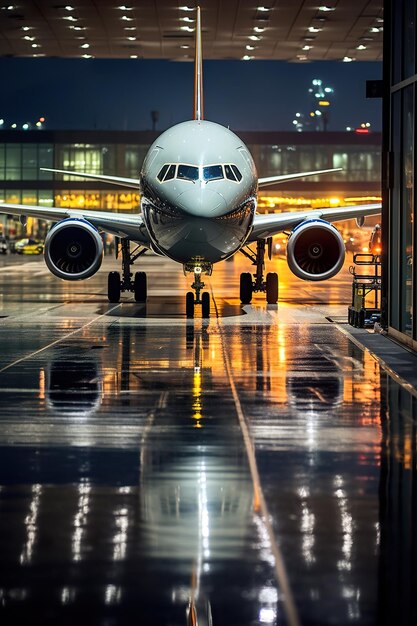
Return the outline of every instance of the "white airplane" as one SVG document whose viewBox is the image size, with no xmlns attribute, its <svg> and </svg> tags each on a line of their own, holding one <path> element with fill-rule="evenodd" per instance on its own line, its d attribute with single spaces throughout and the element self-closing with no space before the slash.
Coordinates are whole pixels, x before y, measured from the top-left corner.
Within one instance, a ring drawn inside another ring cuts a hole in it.
<svg viewBox="0 0 417 626">
<path fill-rule="evenodd" d="M 67 208 L 51 208 L 5 203 L 0 204 L 0 212 L 33 217 L 55 222 L 45 240 L 44 255 L 47 266 L 54 275 L 65 280 L 88 279 L 100 269 L 103 255 L 103 245 L 100 230 L 117 236 L 117 254 L 120 247 L 122 255 L 122 276 L 117 272 L 110 272 L 108 279 L 108 297 L 111 302 L 118 302 L 122 291 L 133 291 L 136 302 L 147 302 L 147 281 L 145 272 L 136 272 L 134 278 L 129 268 L 147 249 L 183 264 L 184 272 L 194 274 L 194 281 L 186 297 L 186 312 L 188 317 L 193 317 L 195 304 L 201 304 L 203 318 L 210 315 L 210 295 L 203 291 L 202 274 L 211 275 L 215 263 L 225 260 L 239 251 L 246 255 L 256 267 L 256 273 L 242 273 L 240 279 L 240 297 L 243 305 L 251 302 L 253 292 L 265 292 L 268 304 L 275 304 L 278 299 L 278 275 L 272 271 L 264 277 L 265 250 L 271 255 L 272 236 L 280 232 L 290 231 L 287 248 L 287 261 L 292 272 L 301 279 L 315 281 L 331 278 L 341 269 L 346 254 L 343 239 L 331 222 L 355 218 L 360 225 L 366 216 L 380 213 L 381 204 L 371 204 L 354 207 L 332 208 L 268 215 L 257 214 L 257 189 L 274 183 L 341 170 L 338 168 L 258 178 L 253 159 L 244 143 L 230 130 L 218 124 L 204 120 L 203 108 L 202 57 L 200 8 L 197 8 L 196 31 L 194 108 L 193 120 L 178 124 L 161 134 L 148 151 L 138 179 L 42 168 L 47 171 L 103 181 L 140 190 L 141 212 L 135 215 Z M 134 252 L 130 252 L 130 241 L 138 244 Z M 256 246 L 256 253 L 247 246 L 252 243 Z"/>
</svg>

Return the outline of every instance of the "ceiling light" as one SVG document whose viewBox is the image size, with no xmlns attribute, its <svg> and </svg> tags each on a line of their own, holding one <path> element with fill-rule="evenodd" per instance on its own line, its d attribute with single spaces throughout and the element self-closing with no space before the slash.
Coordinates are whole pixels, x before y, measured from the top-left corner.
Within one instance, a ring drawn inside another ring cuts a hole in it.
<svg viewBox="0 0 417 626">
<path fill-rule="evenodd" d="M 186 6 L 182 6 L 178 7 L 180 9 L 178 10 L 187 11 L 194 11 L 194 8 Z"/>
<path fill-rule="evenodd" d="M 193 23 L 194 21 L 194 19 L 190 18 L 187 16 L 183 17 L 181 17 L 180 20 L 183 21 Z"/>
<path fill-rule="evenodd" d="M 341 60 L 344 62 L 351 62 L 355 60 L 352 57 L 346 56 Z"/>
<path fill-rule="evenodd" d="M 23 25 L 22 30 L 26 32 L 26 31 L 33 30 L 33 27 L 25 26 L 24 27 Z"/>
<path fill-rule="evenodd" d="M 6 5 L 1 7 L 2 10 L 10 10 L 10 11 L 15 9 L 18 8 L 14 5 Z"/>
<path fill-rule="evenodd" d="M 76 18 L 73 16 L 64 16 L 62 19 L 70 21 L 77 21 L 78 18 Z"/>
<path fill-rule="evenodd" d="M 250 51 L 250 50 L 254 50 L 255 48 L 255 46 L 250 45 L 246 45 L 246 49 Z"/>
<path fill-rule="evenodd" d="M 130 36 L 126 38 L 130 41 L 134 41 L 137 40 L 137 37 L 133 36 Z"/>
<path fill-rule="evenodd" d="M 138 57 L 138 55 L 135 55 L 134 54 L 130 55 L 130 58 L 133 59 L 137 59 Z"/>
<path fill-rule="evenodd" d="M 258 11 L 263 12 L 267 12 L 271 10 L 270 8 L 263 6 L 258 6 L 257 9 Z"/>
<path fill-rule="evenodd" d="M 40 47 L 40 45 L 35 43 L 31 45 L 32 48 L 36 48 Z"/>
<path fill-rule="evenodd" d="M 76 26 L 70 25 L 69 28 L 77 31 L 81 31 L 86 30 L 86 27 Z"/>
<path fill-rule="evenodd" d="M 256 32 L 261 33 L 259 32 L 263 32 L 265 31 L 265 27 L 260 27 L 256 26 L 252 29 Z"/>
<path fill-rule="evenodd" d="M 90 47 L 90 44 L 86 43 L 85 43 L 80 46 L 80 47 L 84 49 L 86 49 Z"/>
<path fill-rule="evenodd" d="M 313 26 L 310 26 L 308 29 L 309 32 L 316 33 L 321 31 L 322 30 L 321 28 L 317 28 Z"/>
<path fill-rule="evenodd" d="M 248 61 L 253 59 L 253 57 L 248 55 L 244 55 L 242 58 L 242 60 Z"/>
<path fill-rule="evenodd" d="M 379 32 L 379 28 L 377 27 L 371 27 L 369 30 L 369 32 L 373 33 L 377 33 Z"/>
<path fill-rule="evenodd" d="M 133 10 L 133 7 L 128 7 L 124 5 L 122 5 L 117 8 L 124 11 L 129 11 Z"/>
<path fill-rule="evenodd" d="M 330 7 L 326 5 L 323 5 L 318 8 L 319 11 L 326 12 L 334 11 L 335 9 L 335 7 Z"/>
<path fill-rule="evenodd" d="M 130 27 L 124 27 L 124 30 L 129 31 L 135 31 L 136 29 L 136 27 L 134 26 Z"/>
<path fill-rule="evenodd" d="M 180 29 L 188 32 L 193 32 L 194 30 L 195 29 L 188 26 L 181 26 Z"/>
<path fill-rule="evenodd" d="M 93 56 L 89 54 L 84 54 L 83 53 L 82 58 L 88 59 L 93 58 Z"/>
<path fill-rule="evenodd" d="M 125 21 L 133 21 L 133 18 L 129 17 L 125 15 L 121 16 L 121 19 Z"/>
<path fill-rule="evenodd" d="M 65 10 L 69 11 L 73 11 L 74 9 L 74 7 L 70 5 L 67 5 L 63 8 L 65 8 Z"/>
<path fill-rule="evenodd" d="M 304 46 L 303 46 L 302 50 L 306 51 L 311 49 L 312 47 L 313 46 L 306 45 Z"/>
<path fill-rule="evenodd" d="M 181 45 L 180 47 L 183 49 L 187 49 L 191 46 L 187 45 Z"/>
<path fill-rule="evenodd" d="M 27 36 L 27 35 L 23 37 L 24 40 L 31 41 L 35 41 L 35 37 Z"/>
<path fill-rule="evenodd" d="M 356 49 L 359 50 L 364 50 L 368 48 L 362 44 L 361 44 L 359 45 L 358 45 Z"/>
<path fill-rule="evenodd" d="M 255 35 L 251 35 L 250 37 L 249 35 L 249 39 L 255 41 L 260 41 L 261 39 L 261 37 Z"/>
</svg>

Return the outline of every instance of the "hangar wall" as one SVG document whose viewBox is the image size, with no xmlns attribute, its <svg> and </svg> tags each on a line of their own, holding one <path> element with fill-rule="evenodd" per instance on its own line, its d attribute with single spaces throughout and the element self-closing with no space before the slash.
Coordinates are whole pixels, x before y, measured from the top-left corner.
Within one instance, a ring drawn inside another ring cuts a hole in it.
<svg viewBox="0 0 417 626">
<path fill-rule="evenodd" d="M 385 243 L 383 302 L 385 323 L 391 336 L 417 350 L 417 322 L 416 318 L 417 302 L 416 241 L 416 179 L 415 168 L 417 80 L 416 55 L 417 34 L 416 25 L 417 10 L 415 0 L 386 0 L 384 7 L 384 26 L 385 30 L 384 49 L 384 152 L 387 158 L 383 164 L 384 197 L 383 227 Z"/>
</svg>

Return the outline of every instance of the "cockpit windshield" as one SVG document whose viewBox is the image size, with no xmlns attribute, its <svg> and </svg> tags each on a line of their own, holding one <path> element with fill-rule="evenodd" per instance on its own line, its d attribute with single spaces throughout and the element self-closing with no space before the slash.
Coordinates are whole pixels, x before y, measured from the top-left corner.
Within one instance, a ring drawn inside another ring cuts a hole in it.
<svg viewBox="0 0 417 626">
<path fill-rule="evenodd" d="M 205 181 L 224 179 L 223 169 L 222 165 L 213 165 L 209 166 L 202 167 L 203 179 Z"/>
<path fill-rule="evenodd" d="M 167 163 L 162 167 L 157 176 L 158 180 L 162 183 L 175 178 L 186 181 L 195 182 L 199 180 L 205 183 L 221 180 L 225 178 L 234 182 L 239 183 L 242 179 L 242 175 L 236 165 L 232 164 L 218 164 L 199 167 L 197 166 L 182 164 L 171 164 Z"/>
<path fill-rule="evenodd" d="M 186 180 L 195 181 L 199 180 L 199 171 L 198 167 L 187 165 L 180 164 L 178 167 L 177 178 Z"/>
</svg>

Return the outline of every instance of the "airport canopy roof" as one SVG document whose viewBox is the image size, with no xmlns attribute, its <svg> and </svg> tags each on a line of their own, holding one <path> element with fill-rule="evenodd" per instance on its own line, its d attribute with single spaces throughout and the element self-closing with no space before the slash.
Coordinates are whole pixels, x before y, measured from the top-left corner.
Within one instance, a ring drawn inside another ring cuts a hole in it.
<svg viewBox="0 0 417 626">
<path fill-rule="evenodd" d="M 145 0 L 122 3 L 106 0 L 77 0 L 73 5 L 45 0 L 36 1 L 21 0 L 16 4 L 0 5 L 0 56 L 25 57 L 40 56 L 78 58 L 145 58 L 192 61 L 194 48 L 195 2 L 163 0 Z M 202 2 L 203 42 L 204 58 L 209 59 L 263 59 L 305 62 L 312 60 L 337 60 L 382 61 L 383 0 L 328 0 L 326 4 L 312 0 L 265 0 L 266 3 L 247 0 L 211 0 Z"/>
</svg>

